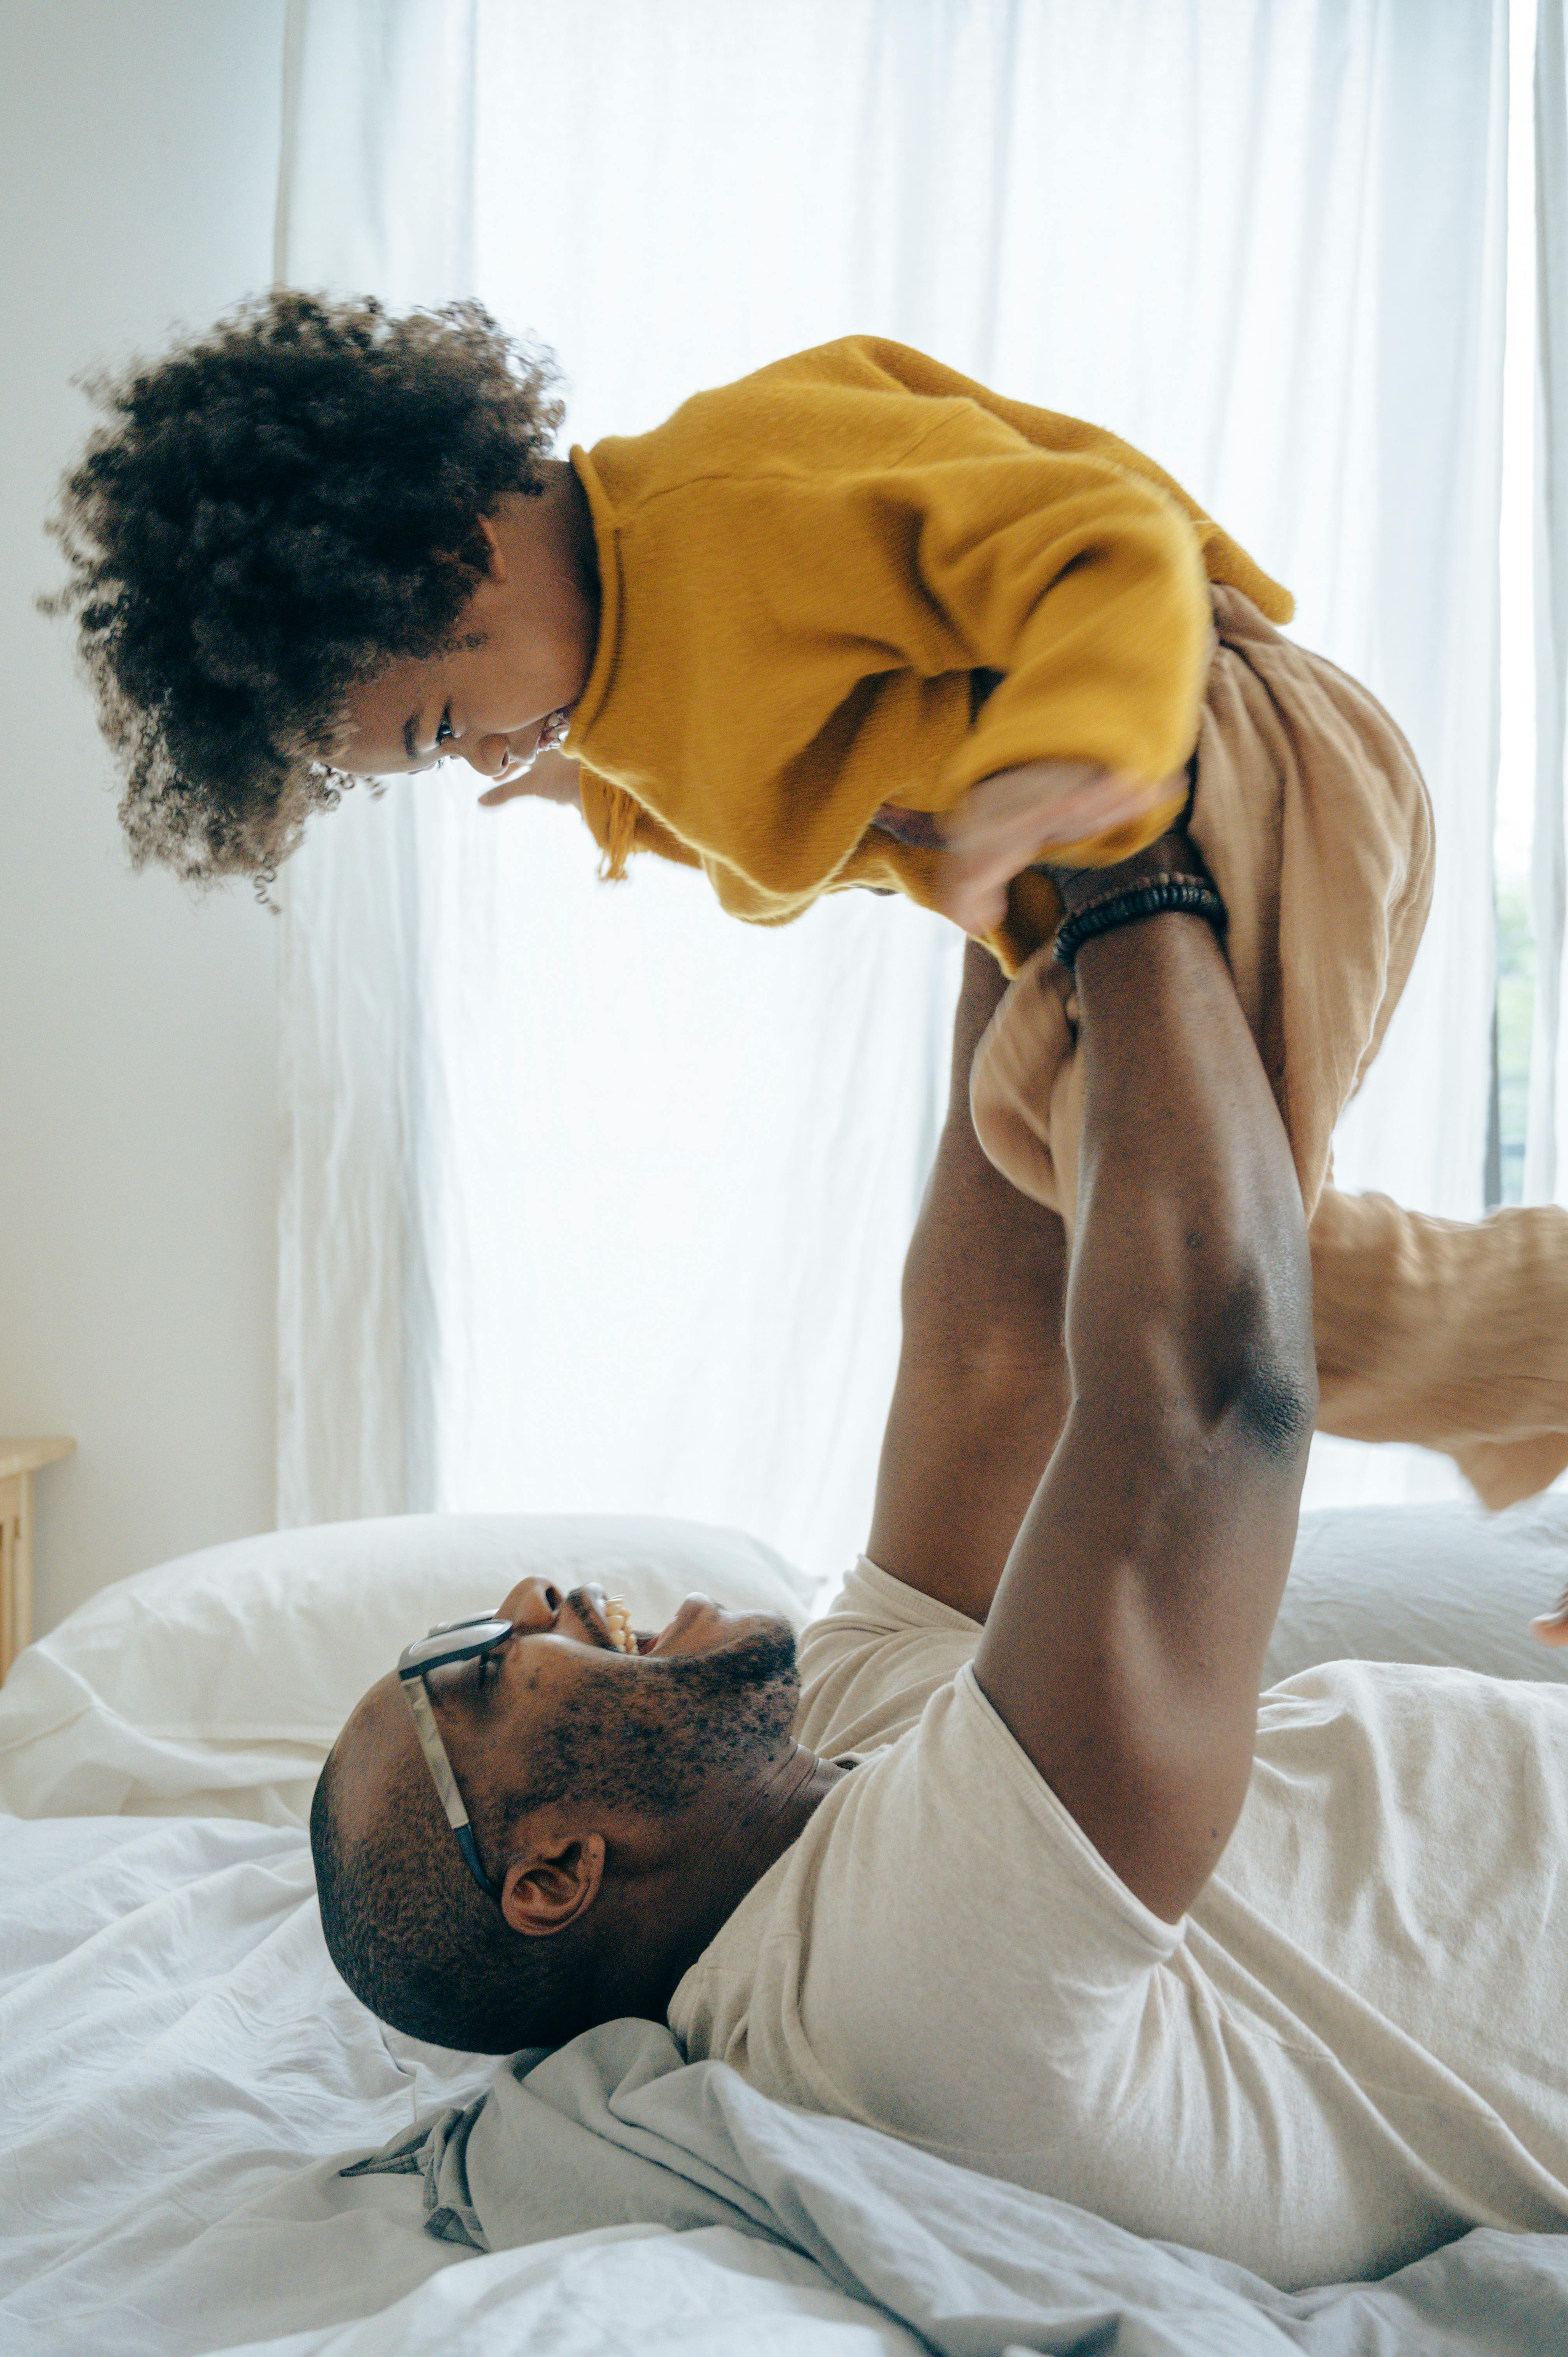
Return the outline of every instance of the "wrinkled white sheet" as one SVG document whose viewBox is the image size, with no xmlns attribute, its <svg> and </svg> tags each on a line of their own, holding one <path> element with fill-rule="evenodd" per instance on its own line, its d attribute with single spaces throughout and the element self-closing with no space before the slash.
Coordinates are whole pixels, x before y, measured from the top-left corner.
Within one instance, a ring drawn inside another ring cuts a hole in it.
<svg viewBox="0 0 1568 2357">
<path fill-rule="evenodd" d="M 537 2326 L 564 2357 L 622 2348 L 632 2308 L 640 2348 L 783 2350 L 903 2357 L 917 2345 L 895 2325 L 830 2288 L 811 2262 L 731 2233 L 684 2238 L 621 2228 L 481 2260 L 423 2232 L 420 2184 L 408 2178 L 338 2179 L 333 2156 L 385 2141 L 421 2111 L 478 2093 L 495 2070 L 489 2059 L 448 2056 L 382 2031 L 335 1978 L 319 1935 L 307 1846 L 299 1830 L 233 1820 L 0 1817 L 0 2350 L 70 2357 L 188 2357 L 265 2348 L 271 2357 L 525 2346 Z"/>
<path fill-rule="evenodd" d="M 195 2352 L 365 2313 L 362 2286 L 376 2285 L 382 2306 L 451 2261 L 420 2229 L 416 2204 L 384 2198 L 347 2202 L 313 2162 L 403 2121 L 443 2077 L 395 2045 L 335 1981 L 319 1936 L 307 1846 L 297 1830 L 218 1820 L 0 1819 L 0 2118 L 5 2259 L 0 2346 L 27 2346 L 27 2329 L 50 2352 Z M 445 2084 L 482 2085 L 486 2069 L 456 2057 Z"/>
<path fill-rule="evenodd" d="M 546 2352 L 555 2357 L 924 2357 L 920 2343 L 892 2320 L 828 2285 L 812 2261 L 722 2227 L 675 2234 L 666 2230 L 622 2225 L 478 2259 L 442 2275 L 382 2314 L 328 2335 L 251 2344 L 227 2357 L 521 2357 L 521 2352 Z"/>
<path fill-rule="evenodd" d="M 540 1549 L 548 1532 L 424 1516 L 396 1525 L 281 1534 L 160 1569 L 98 1598 L 21 1662 L 0 1697 L 0 1802 L 28 1814 L 0 1814 L 0 2357 L 422 2357 L 423 2352 L 675 2351 L 753 2357 L 908 2357 L 919 2344 L 885 2312 L 836 2288 L 811 2258 L 718 2225 L 683 2233 L 618 2223 L 480 2256 L 424 2233 L 421 2179 L 403 2174 L 341 2180 L 337 2164 L 489 2085 L 496 2064 L 421 2047 L 382 2030 L 338 1982 L 321 1943 L 302 1814 L 329 1732 L 383 1656 L 388 1593 L 398 1629 L 427 1625 L 495 1587 L 494 1547 Z M 1337 1652 L 1467 1662 L 1501 1674 L 1561 1674 L 1568 1661 L 1530 1648 L 1524 1622 L 1560 1590 L 1568 1565 L 1568 1500 L 1486 1522 L 1461 1508 L 1414 1514 L 1308 1517 L 1269 1668 L 1273 1676 Z M 694 1549 L 727 1548 L 709 1584 L 736 1601 L 735 1581 L 789 1579 L 736 1534 L 595 1525 L 553 1535 L 577 1570 L 633 1580 L 687 1572 Z M 1477 2275 L 1474 2238 L 1426 2265 L 1455 2287 L 1396 2330 L 1355 2296 L 1313 2323 L 1324 2357 L 1434 2348 L 1433 2314 L 1492 2313 L 1498 2260 Z M 1517 2289 L 1512 2339 L 1456 2330 L 1445 2345 L 1470 2350 L 1563 2345 L 1555 2247 L 1535 2260 L 1542 2341 Z M 292 1697 L 317 1695 L 309 1724 L 285 1723 L 258 1681 L 266 1663 Z M 379 1610 L 353 1643 L 368 1594 Z M 189 1693 L 216 1722 L 193 1725 Z M 1303 2325 L 1258 2319 L 1266 2336 Z"/>
</svg>

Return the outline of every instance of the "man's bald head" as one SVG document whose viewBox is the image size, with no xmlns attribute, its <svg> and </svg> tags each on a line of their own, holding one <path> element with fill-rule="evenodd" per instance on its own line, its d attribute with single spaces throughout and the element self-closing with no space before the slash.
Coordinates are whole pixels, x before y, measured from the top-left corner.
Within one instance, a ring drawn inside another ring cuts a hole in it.
<svg viewBox="0 0 1568 2357">
<path fill-rule="evenodd" d="M 349 1719 L 324 1767 L 312 1804 L 310 1830 L 324 1934 L 332 1961 L 349 1986 L 377 2017 L 412 2037 L 463 2050 L 504 2053 L 530 2045 L 556 2043 L 585 2025 L 574 2018 L 573 1989 L 584 1960 L 584 1940 L 566 1932 L 546 1942 L 516 1932 L 472 1879 L 453 1838 L 396 1678 L 388 1677 L 371 1689 Z M 491 1806 L 476 1818 L 476 1831 L 487 1851 L 505 1832 L 505 1813 Z"/>
</svg>

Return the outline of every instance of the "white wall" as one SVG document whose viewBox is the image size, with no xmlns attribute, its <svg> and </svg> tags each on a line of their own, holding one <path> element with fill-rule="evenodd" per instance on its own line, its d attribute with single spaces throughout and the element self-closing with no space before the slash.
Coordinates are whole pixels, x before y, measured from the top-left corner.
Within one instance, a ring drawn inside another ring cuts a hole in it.
<svg viewBox="0 0 1568 2357">
<path fill-rule="evenodd" d="M 69 631 L 32 610 L 33 594 L 58 577 L 58 558 L 39 528 L 59 471 L 87 428 L 88 408 L 68 380 L 91 361 L 158 348 L 177 319 L 199 326 L 270 277 L 285 0 L 6 0 L 0 90 L 0 710 L 6 746 L 0 796 L 0 1434 L 66 1432 L 78 1437 L 78 1457 L 39 1476 L 37 1561 L 40 1630 L 111 1577 L 274 1522 L 275 1154 L 274 922 L 240 887 L 196 906 L 162 873 L 132 876 L 119 845 L 112 766 L 73 671 Z"/>
</svg>

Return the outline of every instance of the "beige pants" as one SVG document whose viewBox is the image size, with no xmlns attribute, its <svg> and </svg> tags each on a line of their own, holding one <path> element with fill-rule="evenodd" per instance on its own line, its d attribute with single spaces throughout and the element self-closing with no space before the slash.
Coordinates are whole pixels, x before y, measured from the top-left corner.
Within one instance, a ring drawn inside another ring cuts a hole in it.
<svg viewBox="0 0 1568 2357">
<path fill-rule="evenodd" d="M 1411 1441 L 1451 1454 L 1485 1503 L 1498 1508 L 1545 1487 L 1568 1463 L 1568 1214 L 1553 1208 L 1503 1211 L 1475 1226 L 1408 1213 L 1382 1196 L 1346 1197 L 1326 1185 L 1332 1128 L 1378 1049 L 1414 957 L 1431 898 L 1432 828 L 1429 801 L 1408 745 L 1372 696 L 1328 663 L 1283 638 L 1240 592 L 1214 587 L 1216 639 L 1200 728 L 1190 831 L 1228 905 L 1226 947 L 1240 1000 L 1285 1123 L 1309 1214 L 1322 1429 L 1359 1439 Z M 1024 963 L 978 1049 L 972 1074 L 972 1115 L 983 1147 L 1008 1178 L 1073 1224 L 1083 1097 L 1070 980 L 1046 945 Z M 1052 911 L 1036 905 L 1047 886 L 1036 873 L 1021 885 L 1018 916 L 1038 940 Z"/>
</svg>

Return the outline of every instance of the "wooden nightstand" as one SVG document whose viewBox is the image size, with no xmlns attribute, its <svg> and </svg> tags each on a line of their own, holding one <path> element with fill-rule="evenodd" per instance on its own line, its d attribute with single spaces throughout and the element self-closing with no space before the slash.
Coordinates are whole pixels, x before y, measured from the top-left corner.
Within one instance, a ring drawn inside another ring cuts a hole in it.
<svg viewBox="0 0 1568 2357">
<path fill-rule="evenodd" d="M 38 1468 L 72 1454 L 77 1444 L 70 1438 L 0 1439 L 0 1683 L 18 1652 L 30 1641 L 33 1598 L 32 1547 L 32 1475 Z"/>
</svg>

